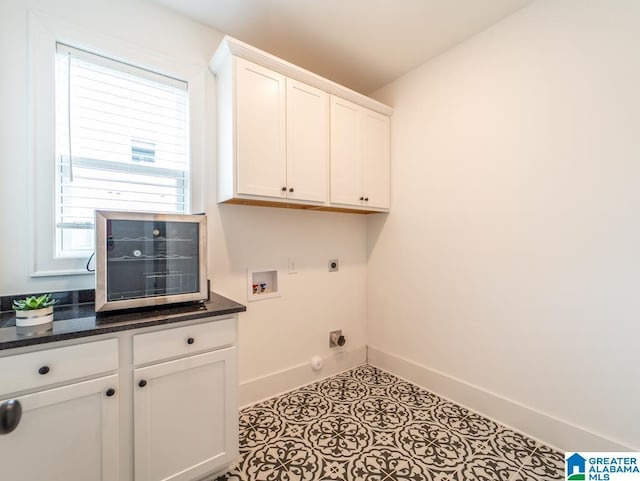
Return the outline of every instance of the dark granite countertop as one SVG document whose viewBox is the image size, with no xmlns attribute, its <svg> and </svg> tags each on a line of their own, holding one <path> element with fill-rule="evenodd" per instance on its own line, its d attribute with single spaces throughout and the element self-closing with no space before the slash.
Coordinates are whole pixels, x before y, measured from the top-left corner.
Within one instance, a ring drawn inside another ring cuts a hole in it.
<svg viewBox="0 0 640 481">
<path fill-rule="evenodd" d="M 43 327 L 29 328 L 16 328 L 15 323 L 15 311 L 0 312 L 0 350 L 15 348 L 76 338 L 88 337 L 107 333 L 153 326 L 242 312 L 246 311 L 246 307 L 227 298 L 212 292 L 209 301 L 168 305 L 142 309 L 133 309 L 100 313 L 95 312 L 93 302 L 82 302 L 66 305 L 62 305 L 54 307 L 54 318 L 49 331 L 38 332 Z"/>
</svg>

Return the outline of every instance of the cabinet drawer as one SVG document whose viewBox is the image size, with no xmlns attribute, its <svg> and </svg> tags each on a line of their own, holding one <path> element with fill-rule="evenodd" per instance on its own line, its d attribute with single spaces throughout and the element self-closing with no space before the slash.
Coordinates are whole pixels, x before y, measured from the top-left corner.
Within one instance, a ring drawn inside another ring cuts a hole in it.
<svg viewBox="0 0 640 481">
<path fill-rule="evenodd" d="M 220 320 L 135 335 L 133 339 L 133 350 L 134 366 L 182 356 L 194 353 L 230 346 L 235 343 L 235 327 L 233 318 Z"/>
<path fill-rule="evenodd" d="M 109 339 L 104 341 L 91 342 L 15 355 L 0 358 L 0 395 L 39 388 L 45 386 L 114 371 L 118 368 L 118 339 Z"/>
</svg>

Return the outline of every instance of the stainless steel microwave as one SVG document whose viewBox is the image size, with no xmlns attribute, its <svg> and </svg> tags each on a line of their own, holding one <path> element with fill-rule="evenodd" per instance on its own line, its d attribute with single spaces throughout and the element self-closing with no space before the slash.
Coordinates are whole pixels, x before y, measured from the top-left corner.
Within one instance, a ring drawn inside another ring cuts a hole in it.
<svg viewBox="0 0 640 481">
<path fill-rule="evenodd" d="M 201 300 L 207 298 L 206 215 L 163 214 L 97 210 L 95 214 L 96 264 L 95 308 L 96 312 Z"/>
</svg>

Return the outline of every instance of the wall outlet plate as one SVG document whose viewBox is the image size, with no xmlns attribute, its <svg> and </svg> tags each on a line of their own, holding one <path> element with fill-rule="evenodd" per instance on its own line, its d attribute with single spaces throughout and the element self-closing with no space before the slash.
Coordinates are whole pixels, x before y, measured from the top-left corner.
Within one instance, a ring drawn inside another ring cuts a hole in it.
<svg viewBox="0 0 640 481">
<path fill-rule="evenodd" d="M 329 272 L 334 272 L 339 270 L 339 260 L 337 259 L 330 259 L 328 262 L 328 268 Z"/>
</svg>

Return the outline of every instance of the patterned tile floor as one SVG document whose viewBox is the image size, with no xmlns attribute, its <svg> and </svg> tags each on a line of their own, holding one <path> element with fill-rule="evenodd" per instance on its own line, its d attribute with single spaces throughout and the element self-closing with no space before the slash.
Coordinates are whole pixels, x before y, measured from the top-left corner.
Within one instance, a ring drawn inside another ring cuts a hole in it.
<svg viewBox="0 0 640 481">
<path fill-rule="evenodd" d="M 365 365 L 242 410 L 240 414 L 240 458 L 229 473 L 216 481 L 314 481 L 318 480 L 367 481 L 538 481 L 561 480 L 564 476 L 564 455 L 527 437 L 370 365 Z"/>
</svg>

